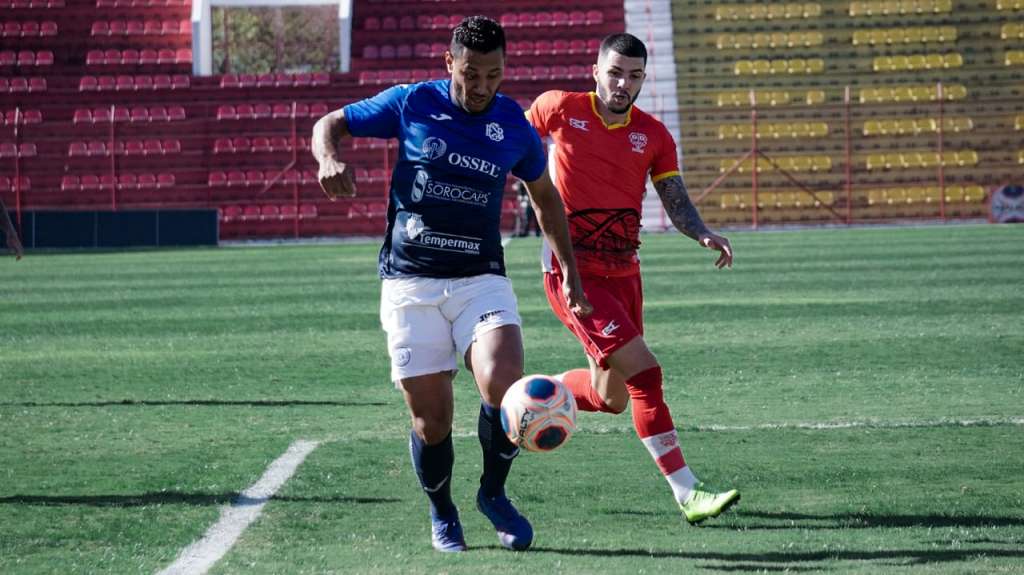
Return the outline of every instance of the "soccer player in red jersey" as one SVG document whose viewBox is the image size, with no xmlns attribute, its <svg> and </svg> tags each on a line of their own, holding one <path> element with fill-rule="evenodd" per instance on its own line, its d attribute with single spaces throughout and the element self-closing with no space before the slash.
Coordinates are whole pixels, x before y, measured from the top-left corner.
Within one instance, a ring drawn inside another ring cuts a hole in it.
<svg viewBox="0 0 1024 575">
<path fill-rule="evenodd" d="M 595 310 L 588 317 L 579 317 L 570 312 L 561 294 L 561 270 L 545 245 L 543 259 L 545 288 L 551 309 L 584 346 L 590 369 L 575 369 L 558 376 L 572 392 L 581 410 L 622 413 L 632 399 L 634 428 L 670 485 L 677 502 L 690 524 L 718 515 L 740 499 L 736 489 L 719 492 L 698 481 L 684 460 L 671 414 L 663 398 L 661 367 L 643 339 L 642 290 L 638 256 L 641 204 L 649 176 L 675 228 L 705 247 L 719 252 L 716 267 L 731 267 L 733 255 L 729 240 L 707 229 L 690 199 L 680 171 L 674 139 L 662 123 L 633 105 L 644 82 L 647 53 L 643 42 L 629 34 L 613 34 L 603 40 L 593 72 L 597 92 L 581 93 L 550 91 L 541 95 L 527 112 L 528 119 L 542 137 L 549 137 L 554 143 L 553 175 L 566 210 L 578 270 L 582 277 L 584 292 Z"/>
</svg>

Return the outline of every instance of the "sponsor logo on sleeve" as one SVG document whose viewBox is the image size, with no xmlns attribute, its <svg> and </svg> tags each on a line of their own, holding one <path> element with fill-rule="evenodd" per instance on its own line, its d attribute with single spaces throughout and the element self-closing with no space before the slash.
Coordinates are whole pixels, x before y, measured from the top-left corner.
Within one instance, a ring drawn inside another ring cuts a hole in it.
<svg viewBox="0 0 1024 575">
<path fill-rule="evenodd" d="M 588 120 L 582 120 L 575 118 L 569 118 L 569 123 L 571 127 L 578 129 L 582 131 L 589 131 L 588 125 Z"/>
</svg>

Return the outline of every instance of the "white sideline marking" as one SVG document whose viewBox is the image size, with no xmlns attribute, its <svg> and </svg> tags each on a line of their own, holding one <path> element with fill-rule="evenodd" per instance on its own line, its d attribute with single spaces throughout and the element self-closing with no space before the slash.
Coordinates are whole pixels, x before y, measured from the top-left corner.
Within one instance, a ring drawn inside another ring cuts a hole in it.
<svg viewBox="0 0 1024 575">
<path fill-rule="evenodd" d="M 258 518 L 267 502 L 293 474 L 306 457 L 320 444 L 316 441 L 298 440 L 291 444 L 285 453 L 271 464 L 260 479 L 246 490 L 230 505 L 222 508 L 219 520 L 207 530 L 203 537 L 182 550 L 175 562 L 157 574 L 160 575 L 199 575 L 205 573 L 226 554 L 249 525 Z"/>
</svg>

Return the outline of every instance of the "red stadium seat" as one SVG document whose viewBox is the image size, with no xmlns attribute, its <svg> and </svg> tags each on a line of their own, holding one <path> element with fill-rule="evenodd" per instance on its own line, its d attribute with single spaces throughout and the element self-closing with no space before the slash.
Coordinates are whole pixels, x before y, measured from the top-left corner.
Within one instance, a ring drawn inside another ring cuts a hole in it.
<svg viewBox="0 0 1024 575">
<path fill-rule="evenodd" d="M 237 115 L 234 106 L 230 105 L 220 105 L 217 110 L 217 114 L 216 118 L 220 121 L 227 120 L 233 120 L 237 119 Z"/>
<path fill-rule="evenodd" d="M 221 212 L 221 220 L 226 223 L 237 221 L 241 218 L 242 212 L 242 208 L 239 206 L 225 206 Z"/>
<path fill-rule="evenodd" d="M 213 150 L 214 154 L 221 154 L 234 153 L 234 148 L 232 142 L 229 138 L 217 138 L 214 143 L 214 148 Z"/>
<path fill-rule="evenodd" d="M 153 80 L 151 76 L 147 75 L 140 75 L 134 77 L 134 90 L 148 90 L 153 89 Z"/>
<path fill-rule="evenodd" d="M 259 74 L 257 78 L 257 87 L 264 88 L 270 87 L 274 87 L 276 82 L 274 73 L 265 73 L 263 74 Z"/>
<path fill-rule="evenodd" d="M 254 205 L 244 206 L 241 217 L 242 221 L 254 221 L 260 219 L 260 210 L 259 206 Z"/>
<path fill-rule="evenodd" d="M 148 49 L 142 49 L 139 54 L 139 59 L 138 63 L 142 65 L 151 65 L 159 63 L 159 54 L 157 50 L 146 48 Z"/>
<path fill-rule="evenodd" d="M 245 172 L 246 184 L 250 186 L 255 186 L 262 185 L 265 181 L 264 176 L 262 171 L 258 170 L 249 170 Z"/>
<path fill-rule="evenodd" d="M 251 143 L 248 137 L 236 137 L 232 139 L 232 145 L 235 153 L 246 153 L 251 151 Z"/>
<path fill-rule="evenodd" d="M 118 91 L 131 91 L 135 89 L 135 82 L 134 77 L 127 75 L 118 75 L 116 79 L 116 84 L 114 88 Z M 101 89 L 103 89 L 102 76 L 101 78 Z"/>
<path fill-rule="evenodd" d="M 271 117 L 271 107 L 269 104 L 259 103 L 254 106 L 254 118 L 259 119 L 265 119 Z"/>
<path fill-rule="evenodd" d="M 80 78 L 79 85 L 79 91 L 93 91 L 98 90 L 98 79 L 93 76 L 84 76 Z"/>
<path fill-rule="evenodd" d="M 233 74 L 224 74 L 221 78 L 220 87 L 225 88 L 234 88 L 239 87 L 239 80 L 237 75 Z"/>
<path fill-rule="evenodd" d="M 162 106 L 155 106 L 148 109 L 149 121 L 154 122 L 165 122 L 169 120 L 166 108 Z"/>
<path fill-rule="evenodd" d="M 151 189 L 157 187 L 157 179 L 155 174 L 149 173 L 142 173 L 138 175 L 138 189 Z"/>
<path fill-rule="evenodd" d="M 87 142 L 88 150 L 87 155 L 92 156 L 107 156 L 107 149 L 105 143 L 97 140 Z"/>
<path fill-rule="evenodd" d="M 179 89 L 188 89 L 190 86 L 190 79 L 188 75 L 182 74 L 176 74 L 171 77 L 171 88 L 176 90 Z"/>
<path fill-rule="evenodd" d="M 61 191 L 77 191 L 81 190 L 81 184 L 78 176 L 72 175 L 66 175 L 62 177 L 61 184 Z M 1 184 L 0 188 L 4 188 Z"/>
<path fill-rule="evenodd" d="M 312 74 L 308 73 L 299 73 L 294 76 L 293 86 L 298 87 L 303 87 L 308 86 L 312 84 Z"/>
<path fill-rule="evenodd" d="M 275 152 L 290 151 L 291 147 L 290 143 L 288 139 L 282 136 L 276 136 L 269 139 L 269 146 L 271 151 Z"/>
<path fill-rule="evenodd" d="M 235 107 L 237 119 L 254 119 L 254 107 L 250 104 L 244 103 L 238 105 Z"/>
<path fill-rule="evenodd" d="M 153 89 L 158 90 L 172 89 L 172 81 L 170 76 L 165 74 L 157 74 L 152 77 L 153 85 Z"/>
<path fill-rule="evenodd" d="M 161 173 L 157 175 L 157 188 L 165 188 L 174 187 L 176 183 L 175 175 L 171 173 Z"/>
<path fill-rule="evenodd" d="M 175 154 L 181 152 L 181 144 L 180 140 L 176 139 L 167 139 L 162 141 L 162 153 L 167 154 Z"/>
<path fill-rule="evenodd" d="M 49 50 L 42 50 L 36 53 L 36 57 L 35 64 L 38 66 L 48 66 L 54 64 L 54 53 Z"/>
<path fill-rule="evenodd" d="M 72 141 L 69 145 L 68 155 L 71 157 L 88 156 L 88 147 L 86 142 L 80 141 Z"/>
<path fill-rule="evenodd" d="M 275 205 L 265 205 L 260 208 L 260 216 L 261 220 L 276 220 L 280 219 L 280 209 Z"/>
<path fill-rule="evenodd" d="M 553 17 L 552 13 L 548 12 L 537 12 L 535 17 L 534 25 L 538 27 L 547 27 L 553 25 Z"/>
<path fill-rule="evenodd" d="M 381 23 L 379 18 L 370 16 L 372 17 L 368 17 L 364 20 L 363 27 L 366 30 L 381 30 Z"/>
<path fill-rule="evenodd" d="M 46 37 L 51 36 L 56 36 L 58 33 L 58 26 L 56 22 L 52 21 L 43 21 L 40 26 L 40 36 Z"/>
<path fill-rule="evenodd" d="M 168 117 L 169 121 L 183 121 L 186 119 L 186 115 L 184 107 L 177 105 L 168 107 Z"/>
<path fill-rule="evenodd" d="M 152 139 L 146 139 L 143 143 L 143 151 L 144 155 L 164 155 L 163 143 L 160 140 Z"/>
<path fill-rule="evenodd" d="M 165 49 L 159 49 L 157 53 L 157 64 L 174 64 L 176 60 L 175 51 L 166 47 Z"/>
<path fill-rule="evenodd" d="M 124 189 L 133 190 L 138 188 L 138 177 L 134 174 L 121 174 L 118 178 L 118 189 Z"/>
<path fill-rule="evenodd" d="M 85 123 L 93 123 L 93 119 L 91 111 L 87 108 L 83 108 L 74 110 L 73 122 L 74 124 Z"/>
<path fill-rule="evenodd" d="M 252 153 L 265 153 L 272 152 L 273 150 L 270 143 L 270 139 L 266 137 L 255 137 L 252 141 Z"/>
<path fill-rule="evenodd" d="M 86 65 L 101 65 L 105 64 L 105 59 L 103 50 L 89 50 L 86 55 Z"/>
<path fill-rule="evenodd" d="M 297 218 L 298 214 L 298 210 L 294 204 L 286 204 L 281 206 L 279 215 L 280 219 L 285 220 L 292 220 Z"/>
<path fill-rule="evenodd" d="M 318 214 L 317 209 L 315 204 L 301 204 L 299 208 L 299 219 L 309 219 L 317 217 Z"/>
<path fill-rule="evenodd" d="M 121 58 L 120 63 L 126 65 L 135 65 L 139 64 L 140 54 L 138 50 L 130 49 L 125 49 L 121 54 Z"/>
<path fill-rule="evenodd" d="M 136 140 L 128 140 L 124 143 L 125 149 L 125 154 L 129 156 L 144 155 L 145 151 L 144 146 L 142 141 Z"/>
<path fill-rule="evenodd" d="M 272 117 L 276 119 L 287 118 L 291 118 L 291 106 L 284 104 L 274 104 L 272 107 Z"/>
<path fill-rule="evenodd" d="M 130 122 L 137 122 L 141 123 L 150 121 L 148 108 L 141 106 L 137 106 L 130 109 Z"/>
<path fill-rule="evenodd" d="M 598 10 L 591 10 L 586 12 L 586 25 L 595 25 L 603 23 L 604 17 L 603 13 Z"/>
<path fill-rule="evenodd" d="M 101 189 L 102 185 L 100 178 L 96 175 L 88 174 L 88 175 L 81 176 L 80 182 L 82 191 L 92 191 Z"/>
<path fill-rule="evenodd" d="M 225 172 L 221 171 L 213 171 L 208 174 L 208 186 L 213 187 L 218 187 L 227 185 L 227 176 Z"/>
<path fill-rule="evenodd" d="M 238 187 L 245 186 L 246 178 L 244 172 L 240 171 L 229 171 L 227 175 L 227 185 L 230 187 Z"/>
</svg>

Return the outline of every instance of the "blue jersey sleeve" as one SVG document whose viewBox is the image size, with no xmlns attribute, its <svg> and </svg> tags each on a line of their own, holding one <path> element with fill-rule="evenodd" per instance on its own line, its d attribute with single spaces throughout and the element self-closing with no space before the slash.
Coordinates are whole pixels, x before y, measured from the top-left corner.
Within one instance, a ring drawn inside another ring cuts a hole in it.
<svg viewBox="0 0 1024 575">
<path fill-rule="evenodd" d="M 528 140 L 526 148 L 526 152 L 523 157 L 511 170 L 515 176 L 527 182 L 533 182 L 542 176 L 546 168 L 547 162 L 547 155 L 543 144 L 539 136 L 532 126 L 527 123 L 528 127 L 526 131 Z"/>
<path fill-rule="evenodd" d="M 394 86 L 383 91 L 372 97 L 344 106 L 343 111 L 349 132 L 354 136 L 359 137 L 391 138 L 399 136 L 402 107 L 411 86 L 403 84 Z"/>
</svg>

